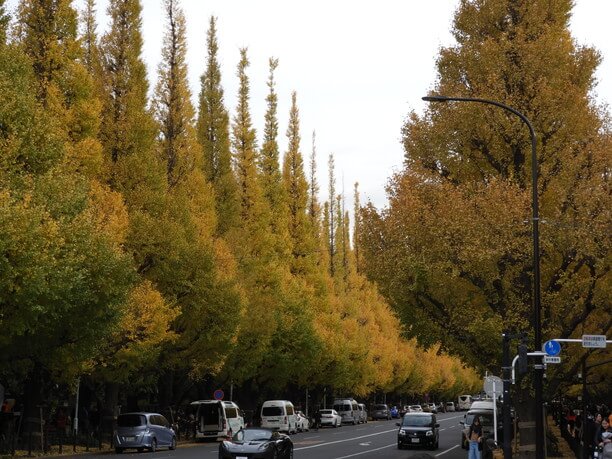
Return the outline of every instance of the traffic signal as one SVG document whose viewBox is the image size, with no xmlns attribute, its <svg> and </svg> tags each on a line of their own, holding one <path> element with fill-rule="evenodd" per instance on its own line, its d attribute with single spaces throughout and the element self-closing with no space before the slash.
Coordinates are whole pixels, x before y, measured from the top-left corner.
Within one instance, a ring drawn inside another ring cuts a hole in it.
<svg viewBox="0 0 612 459">
<path fill-rule="evenodd" d="M 528 356 L 527 354 L 528 350 L 526 344 L 520 344 L 518 347 L 518 372 L 522 375 L 528 372 Z"/>
</svg>

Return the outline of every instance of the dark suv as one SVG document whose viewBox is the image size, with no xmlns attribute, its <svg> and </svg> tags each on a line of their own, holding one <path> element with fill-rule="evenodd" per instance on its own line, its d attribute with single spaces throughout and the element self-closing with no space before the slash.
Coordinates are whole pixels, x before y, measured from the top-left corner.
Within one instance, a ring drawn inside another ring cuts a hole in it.
<svg viewBox="0 0 612 459">
<path fill-rule="evenodd" d="M 439 425 L 436 420 L 436 415 L 432 413 L 407 413 L 403 418 L 401 423 L 396 423 L 399 428 L 398 435 L 398 449 L 411 446 L 426 446 L 433 450 L 438 449 L 439 441 Z"/>
<path fill-rule="evenodd" d="M 374 420 L 381 419 L 390 420 L 391 418 L 390 409 L 389 411 L 388 405 L 384 404 L 377 404 L 373 406 L 372 413 L 372 419 Z"/>
</svg>

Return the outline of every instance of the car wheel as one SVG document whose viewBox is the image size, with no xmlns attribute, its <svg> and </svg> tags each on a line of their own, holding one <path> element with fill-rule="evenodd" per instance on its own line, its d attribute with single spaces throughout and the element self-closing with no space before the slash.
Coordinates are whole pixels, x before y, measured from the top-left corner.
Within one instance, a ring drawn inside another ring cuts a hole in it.
<svg viewBox="0 0 612 459">
<path fill-rule="evenodd" d="M 175 450 L 176 448 L 177 443 L 176 442 L 176 438 L 174 437 L 172 437 L 171 444 L 169 447 L 169 450 Z"/>
<path fill-rule="evenodd" d="M 397 447 L 400 451 L 401 450 L 403 449 L 403 445 L 399 442 L 398 441 Z"/>
<path fill-rule="evenodd" d="M 277 449 L 274 449 L 272 457 L 272 459 L 278 459 L 278 453 Z"/>
<path fill-rule="evenodd" d="M 116 454 L 122 454 L 123 452 L 123 448 L 117 447 L 115 449 Z"/>
<path fill-rule="evenodd" d="M 157 440 L 154 438 L 152 441 L 151 445 L 150 450 L 152 453 L 155 453 L 157 449 Z"/>
<path fill-rule="evenodd" d="M 288 453 L 287 459 L 293 459 L 294 455 L 293 447 L 291 446 L 289 450 L 289 455 Z"/>
</svg>

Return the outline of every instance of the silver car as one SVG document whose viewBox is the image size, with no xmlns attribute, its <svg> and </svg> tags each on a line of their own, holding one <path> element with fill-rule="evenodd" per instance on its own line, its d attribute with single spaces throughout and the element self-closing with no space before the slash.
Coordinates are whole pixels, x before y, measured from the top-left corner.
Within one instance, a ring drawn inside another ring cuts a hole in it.
<svg viewBox="0 0 612 459">
<path fill-rule="evenodd" d="M 117 419 L 117 426 L 114 436 L 114 445 L 116 453 L 121 453 L 126 449 L 136 449 L 141 452 L 146 448 L 153 452 L 159 447 L 166 447 L 171 450 L 176 449 L 176 434 L 165 417 L 161 414 L 155 413 L 135 412 L 137 413 L 127 413 L 119 415 Z"/>
</svg>

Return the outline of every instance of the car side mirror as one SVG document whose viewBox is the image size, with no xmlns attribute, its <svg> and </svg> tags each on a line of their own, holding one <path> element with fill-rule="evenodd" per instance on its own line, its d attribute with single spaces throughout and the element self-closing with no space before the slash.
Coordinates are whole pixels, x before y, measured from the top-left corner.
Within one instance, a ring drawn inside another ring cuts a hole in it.
<svg viewBox="0 0 612 459">
<path fill-rule="evenodd" d="M 435 425 L 436 428 L 439 428 L 440 426 L 439 422 L 438 424 L 437 422 Z"/>
<path fill-rule="evenodd" d="M 401 425 L 398 421 L 396 424 L 396 426 L 401 427 Z"/>
<path fill-rule="evenodd" d="M 465 425 L 465 422 L 464 421 L 460 421 L 459 424 L 461 425 Z"/>
</svg>

